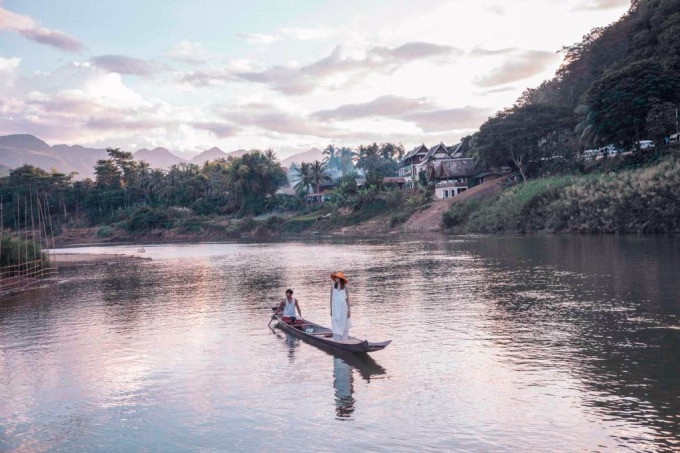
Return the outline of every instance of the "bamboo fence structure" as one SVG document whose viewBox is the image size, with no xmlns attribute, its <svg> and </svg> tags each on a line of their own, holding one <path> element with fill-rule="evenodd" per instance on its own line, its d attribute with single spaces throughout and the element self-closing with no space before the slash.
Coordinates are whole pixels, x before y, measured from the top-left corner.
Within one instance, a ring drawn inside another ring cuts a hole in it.
<svg viewBox="0 0 680 453">
<path fill-rule="evenodd" d="M 31 191 L 22 200 L 19 196 L 15 196 L 16 212 L 12 213 L 14 228 L 5 228 L 5 218 L 4 201 L 0 196 L 0 263 L 11 261 L 11 264 L 0 265 L 0 298 L 37 287 L 56 283 L 56 279 L 58 270 L 56 256 L 54 252 L 54 239 L 51 215 L 49 208 L 48 195 Z M 11 255 L 11 259 L 6 255 Z"/>
</svg>

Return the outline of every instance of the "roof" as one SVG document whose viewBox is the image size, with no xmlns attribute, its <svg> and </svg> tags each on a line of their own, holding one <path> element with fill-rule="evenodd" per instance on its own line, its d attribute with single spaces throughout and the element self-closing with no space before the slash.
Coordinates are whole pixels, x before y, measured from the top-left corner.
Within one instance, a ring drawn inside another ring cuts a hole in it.
<svg viewBox="0 0 680 453">
<path fill-rule="evenodd" d="M 421 145 L 414 148 L 405 155 L 400 161 L 404 161 L 416 155 L 421 153 L 426 154 L 428 153 L 428 148 L 423 144 L 421 144 Z"/>
<path fill-rule="evenodd" d="M 429 179 L 439 179 L 461 177 L 468 177 L 473 175 L 473 163 L 472 158 L 455 158 L 457 159 L 443 160 L 438 160 L 428 163 L 426 169 Z"/>
<path fill-rule="evenodd" d="M 289 186 L 287 187 L 281 187 L 274 193 L 277 195 L 284 195 L 295 196 L 296 192 L 294 188 Z"/>
<path fill-rule="evenodd" d="M 448 150 L 446 146 L 441 141 L 439 144 L 434 146 L 429 150 L 425 156 L 425 160 L 429 159 L 438 152 L 442 152 L 448 154 Z"/>
</svg>

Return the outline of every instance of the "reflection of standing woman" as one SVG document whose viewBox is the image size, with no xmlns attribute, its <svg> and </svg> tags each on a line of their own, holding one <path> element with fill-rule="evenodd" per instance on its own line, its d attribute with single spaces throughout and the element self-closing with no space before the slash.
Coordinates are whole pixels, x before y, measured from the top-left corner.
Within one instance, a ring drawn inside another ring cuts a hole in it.
<svg viewBox="0 0 680 453">
<path fill-rule="evenodd" d="M 342 272 L 336 272 L 330 276 L 335 282 L 331 289 L 330 305 L 331 311 L 331 316 L 333 340 L 348 339 L 348 331 L 351 325 L 350 320 L 351 315 L 348 291 L 346 286 L 348 281 L 344 276 Z"/>
</svg>

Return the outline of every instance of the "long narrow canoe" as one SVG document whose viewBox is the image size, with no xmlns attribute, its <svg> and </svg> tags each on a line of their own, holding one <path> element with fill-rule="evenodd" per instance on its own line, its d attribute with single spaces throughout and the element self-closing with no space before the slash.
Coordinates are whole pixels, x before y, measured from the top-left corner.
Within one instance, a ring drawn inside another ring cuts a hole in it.
<svg viewBox="0 0 680 453">
<path fill-rule="evenodd" d="M 272 317 L 278 321 L 277 326 L 286 332 L 311 344 L 319 346 L 328 346 L 343 351 L 355 353 L 363 353 L 372 352 L 384 349 L 392 340 L 381 342 L 370 342 L 353 337 L 343 340 L 333 340 L 332 330 L 326 327 L 322 326 L 298 317 L 295 324 L 290 324 L 282 320 L 281 314 L 274 314 Z"/>
</svg>

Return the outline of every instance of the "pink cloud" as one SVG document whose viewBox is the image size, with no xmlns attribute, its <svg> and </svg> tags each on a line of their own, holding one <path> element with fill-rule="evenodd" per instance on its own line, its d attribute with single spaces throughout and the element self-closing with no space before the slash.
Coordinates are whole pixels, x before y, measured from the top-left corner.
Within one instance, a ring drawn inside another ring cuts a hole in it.
<svg viewBox="0 0 680 453">
<path fill-rule="evenodd" d="M 35 20 L 28 16 L 17 14 L 0 7 L 0 30 L 3 29 L 16 32 L 30 40 L 71 52 L 78 52 L 84 49 L 83 44 L 78 40 L 62 32 L 39 26 Z"/>
</svg>

